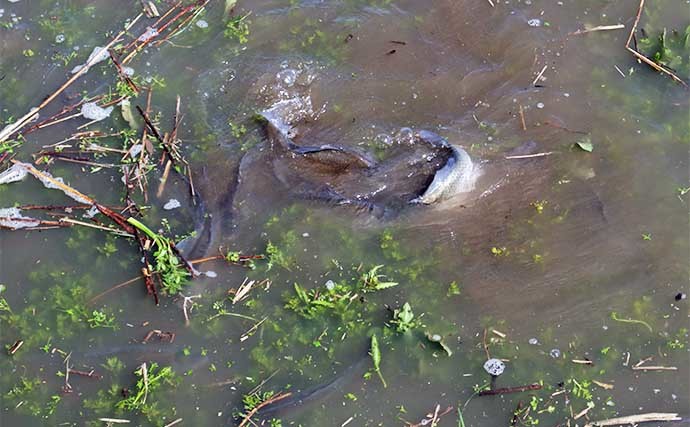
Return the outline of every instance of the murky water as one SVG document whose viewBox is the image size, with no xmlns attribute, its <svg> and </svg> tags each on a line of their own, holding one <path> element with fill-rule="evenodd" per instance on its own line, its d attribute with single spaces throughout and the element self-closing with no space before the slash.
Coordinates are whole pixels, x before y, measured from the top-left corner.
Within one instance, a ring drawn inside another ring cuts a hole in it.
<svg viewBox="0 0 690 427">
<path fill-rule="evenodd" d="M 637 12 L 637 2 L 569 1 L 372 1 L 239 1 L 231 16 L 245 18 L 249 34 L 228 27 L 223 2 L 212 1 L 170 40 L 142 51 L 130 63 L 137 83 L 153 85 L 151 107 L 162 131 L 170 132 L 178 94 L 183 118 L 177 131 L 201 202 L 194 205 L 186 181 L 173 172 L 160 197 L 156 194 L 163 169 L 154 150 L 147 201 L 136 187 L 131 193 L 144 212 L 142 221 L 175 237 L 204 229 L 190 257 L 214 256 L 221 249 L 269 256 L 251 268 L 216 260 L 195 265 L 202 273 L 182 291 L 195 302 L 186 325 L 183 295 L 163 296 L 156 307 L 142 280 L 110 290 L 141 273 L 140 253 L 133 242 L 87 227 L 0 232 L 0 283 L 5 286 L 0 335 L 8 350 L 1 357 L 2 425 L 106 425 L 99 418 L 128 420 L 137 425 L 238 425 L 242 420 L 243 396 L 255 391 L 293 394 L 251 418 L 265 425 L 431 425 L 435 408 L 453 407 L 436 425 L 458 425 L 458 407 L 466 426 L 510 425 L 516 407 L 523 408 L 515 425 L 585 425 L 587 421 L 650 412 L 690 413 L 690 361 L 688 336 L 689 172 L 690 115 L 687 90 L 638 62 L 623 48 Z M 26 1 L 0 3 L 0 121 L 10 124 L 55 91 L 96 46 L 102 46 L 141 10 L 138 2 Z M 33 163 L 103 204 L 119 208 L 125 205 L 121 169 L 98 167 L 97 163 L 120 164 L 121 154 L 93 155 L 62 149 L 82 164 L 34 154 L 68 138 L 88 121 L 80 116 L 28 134 L 12 154 L 16 160 Z M 366 154 L 383 166 L 365 175 L 329 175 L 277 152 L 255 114 L 288 99 L 301 99 L 289 119 L 296 144 L 331 144 Z M 429 149 L 407 146 L 407 129 L 434 131 L 467 151 L 482 172 L 474 191 L 430 206 L 408 204 L 443 163 Z M 115 91 L 116 68 L 103 61 L 41 111 L 41 121 L 86 97 Z M 74 201 L 30 178 L 0 187 L 0 206 L 75 205 Z M 651 37 L 690 25 L 687 1 L 649 2 L 639 26 Z M 119 409 L 118 402 L 137 393 L 137 369 L 144 363 L 172 367 L 176 378 L 149 392 L 140 410 Z M 482 367 L 488 356 L 505 360 L 506 370 L 492 385 L 497 388 L 539 384 L 542 389 L 491 396 L 474 394 L 492 382 Z M 109 119 L 80 129 L 116 133 L 130 128 L 117 107 Z M 362 286 L 362 276 L 376 266 L 396 287 L 374 291 Z M 349 195 L 351 201 L 383 200 L 391 215 L 376 215 L 362 204 L 341 202 L 323 188 Z M 369 356 L 371 335 L 378 336 L 385 389 Z M 406 301 L 416 316 L 408 329 L 391 320 Z M 94 139 L 99 145 L 122 150 L 124 136 Z M 579 29 L 624 23 L 625 28 L 574 35 Z M 256 282 L 243 300 L 232 302 L 245 278 Z M 156 21 L 143 16 L 130 31 L 135 37 Z M 25 214 L 55 221 L 63 215 L 24 209 Z M 154 336 L 142 344 L 151 330 L 175 333 L 173 342 Z M 294 285 L 311 293 L 322 305 L 302 301 Z M 687 49 L 676 71 L 687 82 Z M 161 207 L 174 197 L 183 205 L 169 212 Z M 97 377 L 66 372 L 64 360 L 68 353 L 71 368 Z M 143 124 L 139 116 L 131 138 L 140 138 Z M 145 91 L 130 102 L 145 108 Z M 445 349 L 426 335 L 440 334 Z M 161 14 L 173 5 L 155 1 Z"/>
</svg>

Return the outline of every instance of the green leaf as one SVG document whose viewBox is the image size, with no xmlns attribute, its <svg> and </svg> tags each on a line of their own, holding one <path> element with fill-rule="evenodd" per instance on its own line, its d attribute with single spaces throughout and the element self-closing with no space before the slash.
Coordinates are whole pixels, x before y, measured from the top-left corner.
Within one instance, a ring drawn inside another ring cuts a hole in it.
<svg viewBox="0 0 690 427">
<path fill-rule="evenodd" d="M 377 338 L 375 334 L 371 337 L 371 350 L 370 354 L 374 365 L 374 368 L 380 379 L 384 387 L 387 388 L 387 385 L 384 379 L 380 370 L 381 356 L 380 350 Z"/>
<path fill-rule="evenodd" d="M 575 145 L 582 150 L 588 152 L 592 152 L 594 147 L 589 137 L 586 137 L 581 140 L 576 142 Z"/>
<path fill-rule="evenodd" d="M 294 282 L 294 287 L 295 291 L 300 299 L 301 300 L 306 303 L 309 303 L 309 299 L 308 295 L 304 289 L 298 284 Z"/>
<path fill-rule="evenodd" d="M 396 286 L 400 283 L 396 282 L 380 282 L 376 284 L 375 289 L 377 290 L 381 290 L 391 288 Z"/>
</svg>

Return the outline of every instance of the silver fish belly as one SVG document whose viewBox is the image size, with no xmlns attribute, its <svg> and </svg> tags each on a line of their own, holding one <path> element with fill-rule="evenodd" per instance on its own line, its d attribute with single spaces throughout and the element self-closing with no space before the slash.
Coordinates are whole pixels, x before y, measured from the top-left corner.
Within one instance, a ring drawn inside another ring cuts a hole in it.
<svg viewBox="0 0 690 427">
<path fill-rule="evenodd" d="M 465 150 L 453 145 L 449 145 L 452 152 L 451 156 L 443 167 L 437 171 L 431 183 L 422 195 L 412 201 L 412 203 L 433 204 L 461 193 L 465 193 L 473 190 L 478 174 L 478 169 L 474 164 L 472 160 Z"/>
</svg>

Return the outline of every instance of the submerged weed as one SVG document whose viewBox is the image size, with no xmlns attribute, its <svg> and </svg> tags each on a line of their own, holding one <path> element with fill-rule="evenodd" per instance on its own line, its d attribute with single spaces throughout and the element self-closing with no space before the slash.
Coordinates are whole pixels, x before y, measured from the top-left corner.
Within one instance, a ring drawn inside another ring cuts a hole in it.
<svg viewBox="0 0 690 427">
<path fill-rule="evenodd" d="M 237 16 L 230 19 L 227 23 L 224 31 L 224 35 L 226 38 L 238 41 L 240 44 L 244 44 L 248 42 L 248 37 L 250 33 L 248 17 L 249 13 L 242 16 Z"/>
<path fill-rule="evenodd" d="M 149 410 L 154 393 L 164 385 L 175 386 L 176 380 L 174 373 L 171 367 L 165 367 L 159 368 L 158 364 L 154 362 L 149 365 L 144 363 L 134 372 L 138 379 L 134 390 L 130 391 L 129 396 L 117 403 L 116 408 L 123 409 L 129 411 L 139 410 L 145 413 L 149 404 Z"/>
</svg>

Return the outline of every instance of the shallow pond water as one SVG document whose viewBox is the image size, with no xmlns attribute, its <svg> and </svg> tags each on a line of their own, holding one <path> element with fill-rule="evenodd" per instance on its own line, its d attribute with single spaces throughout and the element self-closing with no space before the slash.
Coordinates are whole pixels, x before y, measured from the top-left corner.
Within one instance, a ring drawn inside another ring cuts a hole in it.
<svg viewBox="0 0 690 427">
<path fill-rule="evenodd" d="M 141 278 L 142 256 L 133 240 L 81 225 L 37 230 L 0 230 L 0 337 L 7 350 L 0 356 L 1 425 L 100 425 L 128 421 L 133 425 L 252 425 L 292 425 L 312 426 L 437 425 L 493 426 L 510 425 L 582 426 L 594 420 L 653 412 L 690 414 L 689 270 L 690 116 L 686 89 L 638 61 L 624 48 L 638 9 L 638 2 L 584 1 L 346 0 L 334 1 L 240 0 L 227 12 L 225 2 L 212 0 L 202 7 L 152 1 L 163 18 L 139 17 L 112 51 L 120 64 L 133 69 L 132 84 L 143 89 L 135 95 L 110 60 L 98 63 L 41 110 L 38 124 L 87 98 L 130 96 L 131 105 L 146 109 L 150 85 L 149 115 L 161 133 L 173 132 L 179 95 L 178 149 L 186 161 L 161 184 L 167 158 L 151 131 L 146 191 L 133 181 L 129 192 L 144 224 L 178 242 L 197 229 L 180 247 L 192 259 L 231 253 L 229 257 L 194 264 L 199 274 L 171 296 L 159 286 L 157 306 Z M 60 87 L 97 46 L 104 46 L 142 11 L 140 1 L 0 1 L 0 128 L 13 123 Z M 141 139 L 145 123 L 134 107 L 129 121 L 118 105 L 107 119 L 92 124 L 78 114 L 37 130 L 33 121 L 0 145 L 0 171 L 11 167 L 10 159 L 30 163 L 118 212 L 127 204 L 121 156 Z M 338 181 L 277 151 L 257 114 L 285 101 L 296 102 L 282 112 L 296 144 L 330 144 L 370 156 L 388 172 Z M 430 205 L 408 204 L 431 179 L 427 171 L 443 165 L 431 150 L 409 148 L 410 129 L 433 131 L 467 152 L 482 173 L 472 192 Z M 682 80 L 690 78 L 687 47 L 674 54 L 690 22 L 687 1 L 647 2 L 635 37 L 640 49 L 651 49 L 665 28 L 674 70 Z M 76 206 L 77 202 L 31 178 L 0 186 L 0 208 L 20 206 L 24 215 L 54 222 L 65 216 L 90 224 L 110 224 L 103 214 L 89 220 L 77 206 L 69 210 L 26 209 L 30 205 Z M 505 372 L 493 379 L 482 368 L 488 357 L 504 360 Z M 380 192 L 390 191 L 384 216 L 365 206 Z M 154 35 L 151 43 L 129 59 L 129 41 Z M 347 187 L 354 196 L 345 204 L 329 191 Z M 576 33 L 587 28 L 619 24 L 625 28 Z M 272 405 L 260 406 L 281 393 L 290 394 Z M 162 208 L 173 198 L 182 204 L 175 210 Z M 265 257 L 240 262 L 236 253 Z M 506 394 L 500 389 L 522 386 L 525 390 Z M 89 152 L 89 143 L 109 149 Z"/>
</svg>

